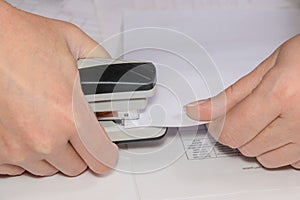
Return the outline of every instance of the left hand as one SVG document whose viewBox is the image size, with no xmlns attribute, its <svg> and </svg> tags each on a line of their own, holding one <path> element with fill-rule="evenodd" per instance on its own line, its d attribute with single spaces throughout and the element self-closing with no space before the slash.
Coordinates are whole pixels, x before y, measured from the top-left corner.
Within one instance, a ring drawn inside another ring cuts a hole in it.
<svg viewBox="0 0 300 200">
<path fill-rule="evenodd" d="M 221 105 L 223 93 L 209 100 L 195 102 L 186 106 L 187 115 L 196 120 L 213 120 L 209 127 L 209 132 L 221 143 L 230 147 L 239 149 L 244 156 L 255 157 L 264 166 L 268 168 L 276 168 L 288 165 L 300 169 L 300 103 L 300 35 L 298 35 L 283 44 L 268 58 L 263 62 L 252 72 L 225 90 L 226 100 Z M 225 119 L 223 126 L 219 132 L 217 127 L 221 127 L 223 120 L 221 119 Z M 226 112 L 222 114 L 222 109 Z"/>
<path fill-rule="evenodd" d="M 46 18 L 19 10 L 0 0 L 0 22 L 1 26 L 0 33 L 0 89 L 1 93 L 0 98 L 0 175 L 18 175 L 26 171 L 38 176 L 49 176 L 59 172 L 69 176 L 77 176 L 88 168 L 99 175 L 105 173 L 114 167 L 117 161 L 118 149 L 111 141 L 99 123 L 89 105 L 81 89 L 77 65 L 77 60 L 89 57 L 110 57 L 104 48 L 74 25 L 62 21 Z"/>
</svg>

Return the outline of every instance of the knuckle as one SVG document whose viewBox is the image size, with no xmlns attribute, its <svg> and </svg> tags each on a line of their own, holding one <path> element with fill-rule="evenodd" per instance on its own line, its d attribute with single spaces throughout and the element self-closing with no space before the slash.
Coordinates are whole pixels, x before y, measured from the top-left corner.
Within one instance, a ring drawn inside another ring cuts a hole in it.
<svg viewBox="0 0 300 200">
<path fill-rule="evenodd" d="M 291 97 L 291 96 L 290 92 L 284 89 L 282 89 L 282 86 L 274 86 L 274 87 L 270 92 L 270 98 L 275 102 L 276 102 L 281 105 L 282 103 L 280 102 L 284 102 Z"/>
<path fill-rule="evenodd" d="M 48 154 L 52 153 L 54 149 L 56 146 L 56 139 L 55 141 L 54 137 L 48 136 L 38 136 L 31 142 L 32 146 L 33 149 L 38 153 L 44 154 Z"/>
<path fill-rule="evenodd" d="M 13 164 L 23 162 L 26 158 L 27 151 L 25 151 L 24 145 L 21 143 L 19 142 L 23 139 L 21 138 L 15 137 L 14 139 L 7 137 L 3 137 L 0 146 L 1 146 L 0 159 L 0 164 L 7 163 L 9 163 Z"/>
<path fill-rule="evenodd" d="M 6 157 L 6 162 L 11 163 L 21 163 L 25 161 L 27 156 L 26 155 L 25 151 L 20 147 L 12 147 L 14 146 L 7 148 Z"/>
<path fill-rule="evenodd" d="M 75 31 L 79 29 L 80 31 L 79 27 L 72 23 L 65 21 L 58 21 L 58 25 L 59 25 L 66 30 Z"/>
<path fill-rule="evenodd" d="M 228 106 L 230 107 L 236 104 L 239 100 L 237 95 L 236 94 L 240 93 L 239 89 L 239 85 L 238 84 L 234 84 L 230 86 L 226 91 L 226 99 L 227 99 L 231 100 L 228 102 L 229 104 Z"/>
<path fill-rule="evenodd" d="M 53 143 L 49 140 L 45 141 L 44 141 L 40 143 L 35 146 L 35 150 L 39 153 L 46 154 L 51 154 L 52 150 L 53 152 L 54 147 Z"/>
<path fill-rule="evenodd" d="M 294 95 L 298 93 L 298 88 L 296 87 L 290 87 L 290 85 L 291 81 L 287 81 L 286 77 L 288 76 L 284 75 L 286 76 L 281 75 L 284 74 L 278 70 L 274 70 L 270 72 L 265 79 L 270 83 L 270 86 L 266 88 L 269 91 L 266 91 L 268 95 L 267 94 L 267 98 L 271 99 L 274 102 L 280 105 L 286 105 L 282 103 L 290 100 L 296 96 Z M 292 79 L 296 79 L 289 75 L 288 77 L 290 77 Z"/>
<path fill-rule="evenodd" d="M 226 127 L 226 121 L 223 121 L 223 119 L 219 119 L 221 120 L 217 120 L 210 124 L 208 131 L 218 142 L 224 145 L 228 146 L 232 148 L 236 148 L 240 147 L 239 142 L 237 137 L 233 137 L 233 135 L 237 135 L 233 133 L 233 130 L 228 130 L 228 124 Z"/>
<path fill-rule="evenodd" d="M 79 31 L 81 32 L 81 30 L 78 26 L 74 24 L 69 22 L 65 22 L 68 29 L 70 29 L 70 31 L 80 32 Z"/>
<path fill-rule="evenodd" d="M 70 35 L 70 34 L 74 36 L 78 35 L 82 35 L 83 33 L 83 32 L 79 27 L 74 24 L 67 22 L 61 22 L 63 23 L 62 26 L 66 32 L 66 34 Z"/>
</svg>

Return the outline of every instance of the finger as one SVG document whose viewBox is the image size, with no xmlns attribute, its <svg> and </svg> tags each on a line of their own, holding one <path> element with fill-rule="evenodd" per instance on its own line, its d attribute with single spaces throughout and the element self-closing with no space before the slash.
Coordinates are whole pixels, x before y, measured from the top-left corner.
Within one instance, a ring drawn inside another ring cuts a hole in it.
<svg viewBox="0 0 300 200">
<path fill-rule="evenodd" d="M 238 148 L 246 144 L 251 140 L 281 114 L 282 106 L 282 102 L 280 97 L 283 85 L 278 84 L 274 84 L 280 75 L 281 71 L 276 68 L 273 68 L 266 74 L 258 87 L 248 96 L 228 112 L 223 128 L 220 134 L 220 142 L 234 148 Z"/>
<path fill-rule="evenodd" d="M 27 171 L 34 175 L 39 176 L 50 176 L 55 174 L 59 171 L 56 168 L 51 165 L 46 161 L 45 160 L 41 160 L 39 161 L 33 162 L 21 164 L 20 166 L 21 166 Z"/>
<path fill-rule="evenodd" d="M 53 166 L 60 171 L 66 175 L 71 176 L 76 176 L 80 174 L 84 171 L 86 170 L 87 166 L 86 164 L 77 153 L 73 148 L 70 143 L 67 143 L 64 147 L 57 152 L 47 157 L 47 161 Z"/>
<path fill-rule="evenodd" d="M 291 165 L 292 167 L 296 169 L 300 169 L 300 160 L 296 162 Z"/>
<path fill-rule="evenodd" d="M 289 127 L 284 121 L 282 118 L 277 118 L 272 122 L 248 143 L 239 148 L 240 151 L 243 155 L 251 157 L 255 157 L 267 152 L 288 144 L 292 142 L 291 136 L 290 138 L 289 135 Z"/>
<path fill-rule="evenodd" d="M 194 102 L 185 106 L 185 109 L 189 117 L 195 120 L 203 120 L 208 121 L 219 117 L 225 114 L 225 112 L 229 110 L 239 102 L 251 93 L 257 86 L 260 82 L 263 77 L 274 65 L 278 54 L 278 49 L 269 57 L 264 61 L 253 71 L 235 83 L 225 90 L 225 94 L 221 93 L 215 97 L 211 98 L 211 99 Z"/>
<path fill-rule="evenodd" d="M 0 165 L 0 174 L 3 175 L 8 175 L 12 176 L 21 175 L 23 173 L 24 173 L 25 170 L 22 168 L 18 166 L 14 165 L 7 164 L 4 164 Z"/>
<path fill-rule="evenodd" d="M 70 49 L 75 59 L 83 58 L 87 58 L 87 57 L 91 58 L 95 57 L 104 58 L 110 58 L 110 56 L 108 52 L 100 45 L 94 40 L 85 33 L 79 28 L 73 25 L 69 24 L 69 25 L 65 34 L 66 34 L 67 41 Z"/>
<path fill-rule="evenodd" d="M 79 76 L 77 76 L 76 85 L 74 86 L 73 97 L 73 111 L 75 123 L 77 131 L 70 139 L 71 144 L 89 167 L 91 169 L 95 172 L 100 174 L 105 172 L 114 167 L 117 161 L 118 149 L 116 145 L 112 143 L 106 134 L 104 130 L 100 125 L 85 98 L 82 92 L 80 87 Z"/>
<path fill-rule="evenodd" d="M 248 96 L 228 112 L 225 118 L 224 126 L 223 123 L 223 118 L 218 119 L 209 126 L 209 130 L 216 139 L 221 143 L 229 146 L 233 148 L 238 148 L 246 144 L 251 140 L 266 127 L 276 118 L 280 115 L 281 111 L 281 103 L 277 96 L 279 96 L 278 91 L 282 90 L 278 88 L 274 88 L 274 82 L 277 78 L 279 71 L 274 69 L 270 70 L 261 82 L 259 86 Z"/>
<path fill-rule="evenodd" d="M 269 168 L 277 168 L 289 165 L 294 163 L 300 160 L 300 147 L 294 144 L 289 144 L 274 150 L 261 155 L 257 157 L 257 159 L 264 167 Z"/>
</svg>

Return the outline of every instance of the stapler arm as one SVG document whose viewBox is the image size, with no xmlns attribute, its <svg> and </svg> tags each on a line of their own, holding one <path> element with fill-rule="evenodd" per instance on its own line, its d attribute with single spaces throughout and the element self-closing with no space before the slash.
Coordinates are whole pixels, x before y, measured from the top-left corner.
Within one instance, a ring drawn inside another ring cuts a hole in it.
<svg viewBox="0 0 300 200">
<path fill-rule="evenodd" d="M 80 75 L 81 85 L 86 98 L 94 112 L 97 114 L 99 123 L 103 126 L 111 140 L 114 142 L 123 142 L 147 140 L 160 138 L 164 136 L 166 132 L 166 128 L 154 127 L 148 127 L 126 128 L 126 123 L 130 121 L 139 119 L 139 114 L 147 105 L 147 101 L 155 94 L 156 78 L 156 70 L 154 65 L 150 62 L 129 61 L 108 59 L 91 58 L 89 59 L 83 59 L 78 61 L 78 67 Z"/>
</svg>

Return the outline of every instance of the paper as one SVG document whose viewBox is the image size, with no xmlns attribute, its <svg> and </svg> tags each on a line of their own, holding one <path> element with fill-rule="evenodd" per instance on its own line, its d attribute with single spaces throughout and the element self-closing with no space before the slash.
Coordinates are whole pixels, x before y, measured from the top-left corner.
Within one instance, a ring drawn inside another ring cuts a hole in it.
<svg viewBox="0 0 300 200">
<path fill-rule="evenodd" d="M 213 89 L 209 88 L 205 79 L 203 79 L 203 68 L 216 69 L 214 64 L 207 55 L 205 51 L 199 52 L 199 58 L 203 52 L 203 57 L 207 57 L 207 60 L 203 62 L 199 60 L 200 66 L 192 65 L 183 60 L 182 60 L 177 57 L 162 51 L 156 52 L 152 55 L 153 52 L 145 50 L 141 54 L 150 56 L 160 61 L 155 63 L 157 71 L 157 79 L 155 96 L 149 98 L 146 110 L 141 111 L 139 120 L 132 120 L 128 122 L 127 127 L 148 126 L 167 127 L 192 126 L 206 122 L 200 122 L 190 119 L 186 114 L 184 108 L 185 105 L 193 101 L 211 96 L 211 93 L 217 94 Z M 224 87 L 222 82 L 219 78 L 219 91 L 223 91 Z M 215 72 L 212 69 L 209 76 Z M 165 63 L 176 63 L 175 65 L 167 64 Z M 215 78 L 217 82 L 218 74 Z M 145 58 L 141 60 L 150 60 Z M 211 82 L 213 81 L 211 77 Z"/>
<path fill-rule="evenodd" d="M 198 123 L 188 119 L 183 109 L 184 105 L 190 102 L 210 97 L 220 92 L 253 69 L 276 49 L 280 44 L 300 31 L 299 25 L 300 15 L 298 10 L 248 10 L 236 11 L 176 12 L 133 12 L 125 13 L 124 22 L 124 44 L 124 54 L 126 59 L 136 59 L 153 61 L 156 65 L 158 73 L 158 87 L 155 96 L 151 98 L 146 109 L 142 112 L 139 120 L 131 122 L 130 127 L 141 126 L 160 126 L 173 127 L 194 125 Z M 192 44 L 194 40 L 203 46 L 211 57 L 210 62 L 205 52 L 195 48 Z M 172 30 L 159 29 L 167 28 Z M 186 35 L 185 39 L 182 34 Z"/>
<path fill-rule="evenodd" d="M 204 126 L 198 127 L 189 127 L 177 129 L 170 129 L 167 136 L 163 140 L 155 142 L 149 147 L 149 143 L 141 143 L 128 145 L 128 151 L 132 156 L 130 157 L 132 169 L 136 172 L 135 179 L 140 199 L 147 200 L 155 200 L 170 199 L 174 200 L 201 199 L 254 199 L 255 196 L 259 199 L 283 199 L 296 199 L 300 197 L 300 175 L 298 171 L 288 168 L 277 170 L 267 170 L 263 168 L 257 163 L 256 159 L 245 158 L 237 151 L 224 146 L 217 143 L 208 135 Z"/>
<path fill-rule="evenodd" d="M 127 155 L 122 149 L 121 158 L 125 157 L 130 158 L 132 168 L 137 174 L 135 178 L 140 197 L 145 200 L 160 199 L 241 199 L 267 198 L 278 199 L 286 198 L 293 199 L 299 198 L 300 184 L 298 171 L 288 167 L 283 169 L 269 170 L 262 168 L 256 160 L 243 157 L 238 151 L 227 148 L 215 142 L 206 132 L 203 126 L 198 127 L 170 128 L 166 138 L 160 141 L 152 143 L 149 147 L 146 143 L 128 145 Z M 226 87 L 230 85 L 254 68 L 283 42 L 294 35 L 300 32 L 300 12 L 296 10 L 273 10 L 255 11 L 227 11 L 188 13 L 160 12 L 138 13 L 133 12 L 126 14 L 124 25 L 127 29 L 141 27 L 165 27 L 172 28 L 185 33 L 203 45 L 216 63 Z M 126 55 L 126 58 L 151 60 L 157 63 L 163 63 L 179 69 L 174 60 L 158 51 L 152 50 L 142 51 L 138 50 Z M 158 95 L 153 98 L 150 104 L 159 104 L 164 101 L 160 100 Z M 127 41 L 125 36 L 125 45 L 134 42 L 133 38 Z M 194 85 L 196 91 L 200 91 L 205 87 L 198 88 Z M 204 92 L 200 94 L 204 98 L 208 93 Z M 148 115 L 147 108 L 143 114 Z M 169 77 L 167 73 L 164 79 Z M 141 120 L 141 124 L 146 122 Z"/>
</svg>

